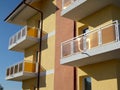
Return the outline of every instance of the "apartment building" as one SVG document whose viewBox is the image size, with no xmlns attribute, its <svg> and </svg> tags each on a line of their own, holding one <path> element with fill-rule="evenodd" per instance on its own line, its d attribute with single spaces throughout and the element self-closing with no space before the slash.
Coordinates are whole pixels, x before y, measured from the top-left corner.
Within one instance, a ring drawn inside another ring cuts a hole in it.
<svg viewBox="0 0 120 90">
<path fill-rule="evenodd" d="M 6 79 L 9 80 L 18 81 L 22 82 L 22 87 L 20 87 L 24 90 L 35 90 L 35 88 L 40 88 L 44 90 L 53 90 L 54 78 L 54 68 L 55 46 L 55 12 L 56 10 L 55 1 L 51 0 L 46 0 L 48 1 L 42 0 L 37 0 L 29 1 L 31 0 L 27 0 L 24 2 L 22 1 L 15 9 L 6 19 L 6 21 L 11 23 L 23 26 L 23 28 L 17 32 L 17 33 L 10 37 L 10 40 L 8 49 L 14 51 L 19 52 L 23 52 L 24 54 L 23 60 L 15 64 L 10 66 L 7 70 L 7 74 Z M 39 84 L 38 81 L 38 72 L 42 72 L 40 74 Z M 41 65 L 39 69 L 38 68 L 39 64 Z M 42 46 L 40 52 L 40 45 Z M 40 44 L 41 40 L 43 42 Z M 42 31 L 42 36 L 41 33 L 41 29 Z M 43 25 L 42 23 L 43 20 Z M 42 14 L 43 12 L 43 16 Z"/>
<path fill-rule="evenodd" d="M 22 89 L 25 90 L 68 90 L 120 90 L 120 60 L 120 30 L 119 32 L 120 27 L 119 23 L 120 17 L 120 0 L 30 0 L 32 1 L 26 0 L 26 2 L 22 2 L 18 6 L 4 21 L 9 22 L 15 24 L 21 25 L 24 27 L 10 38 L 9 46 L 8 49 L 11 50 L 24 53 L 23 61 L 13 65 L 8 68 L 6 72 L 6 80 L 21 81 L 22 83 Z"/>
<path fill-rule="evenodd" d="M 3 90 L 3 87 L 0 83 L 0 90 Z"/>
</svg>

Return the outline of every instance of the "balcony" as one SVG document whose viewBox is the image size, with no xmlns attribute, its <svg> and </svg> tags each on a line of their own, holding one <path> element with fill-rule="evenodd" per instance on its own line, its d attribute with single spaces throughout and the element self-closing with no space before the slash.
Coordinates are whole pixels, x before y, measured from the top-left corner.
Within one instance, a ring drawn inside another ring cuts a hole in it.
<svg viewBox="0 0 120 90">
<path fill-rule="evenodd" d="M 117 59 L 120 58 L 120 30 L 120 26 L 117 20 L 112 23 L 105 26 L 99 28 L 95 30 L 93 30 L 89 32 L 76 37 L 66 41 L 61 44 L 61 59 L 60 63 L 63 65 L 80 66 L 78 67 L 87 65 L 101 62 L 113 59 Z"/>
<path fill-rule="evenodd" d="M 6 80 L 20 81 L 31 78 L 36 77 L 36 63 L 26 61 L 22 61 L 24 62 L 21 62 L 9 67 L 8 69 L 7 67 L 6 76 Z"/>
<path fill-rule="evenodd" d="M 21 29 L 21 30 L 11 37 L 10 37 L 9 41 L 9 45 L 8 49 L 11 50 L 20 52 L 24 52 L 25 49 L 33 45 L 38 42 L 38 29 L 37 29 L 33 27 L 31 27 L 25 26 L 25 27 Z"/>
<path fill-rule="evenodd" d="M 68 18 L 69 18 L 76 21 L 77 19 L 77 21 L 80 20 L 85 17 L 92 14 L 93 13 L 105 7 L 106 6 L 111 4 L 118 5 L 119 1 L 120 0 L 63 0 L 62 3 L 62 9 L 61 16 Z"/>
</svg>

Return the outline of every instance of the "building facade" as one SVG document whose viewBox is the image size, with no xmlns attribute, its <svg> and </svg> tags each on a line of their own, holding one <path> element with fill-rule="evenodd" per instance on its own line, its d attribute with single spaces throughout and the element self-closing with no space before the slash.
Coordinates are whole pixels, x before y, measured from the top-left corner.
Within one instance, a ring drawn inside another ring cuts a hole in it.
<svg viewBox="0 0 120 90">
<path fill-rule="evenodd" d="M 2 85 L 0 85 L 0 90 L 4 90 Z"/>
<path fill-rule="evenodd" d="M 26 0 L 26 2 L 21 2 L 18 6 L 4 21 L 15 24 L 21 25 L 24 27 L 10 38 L 9 45 L 8 49 L 11 50 L 24 53 L 23 61 L 13 65 L 8 68 L 6 72 L 6 80 L 21 81 L 22 83 L 22 90 L 38 90 L 38 88 L 41 90 L 120 90 L 120 60 L 120 26 L 119 22 L 120 18 L 120 9 L 119 0 L 91 0 L 45 0 L 31 0 L 29 3 L 29 0 Z M 42 34 L 40 33 L 42 29 Z"/>
</svg>

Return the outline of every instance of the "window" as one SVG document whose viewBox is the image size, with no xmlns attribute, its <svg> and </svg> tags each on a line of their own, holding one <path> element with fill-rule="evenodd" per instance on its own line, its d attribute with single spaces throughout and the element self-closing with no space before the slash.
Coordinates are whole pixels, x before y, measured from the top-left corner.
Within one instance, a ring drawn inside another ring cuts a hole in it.
<svg viewBox="0 0 120 90">
<path fill-rule="evenodd" d="M 78 35 L 82 35 L 81 34 L 89 32 L 89 27 L 86 25 L 79 27 L 78 30 Z"/>
<path fill-rule="evenodd" d="M 88 27 L 87 29 L 86 27 L 84 30 L 83 28 L 83 33 L 88 33 L 89 31 Z"/>
<path fill-rule="evenodd" d="M 83 85 L 84 89 L 82 90 L 91 90 L 91 77 L 84 77 L 83 80 L 83 84 L 84 86 Z"/>
</svg>

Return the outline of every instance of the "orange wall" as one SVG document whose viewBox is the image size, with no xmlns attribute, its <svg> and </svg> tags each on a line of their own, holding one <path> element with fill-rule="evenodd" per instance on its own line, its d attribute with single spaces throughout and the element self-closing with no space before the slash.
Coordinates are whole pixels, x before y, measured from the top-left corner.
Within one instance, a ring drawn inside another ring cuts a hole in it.
<svg viewBox="0 0 120 90">
<path fill-rule="evenodd" d="M 61 65 L 60 64 L 60 59 L 61 53 L 60 55 L 61 47 L 60 49 L 61 42 L 62 42 L 69 39 L 73 37 L 73 21 L 71 20 L 66 19 L 60 16 L 61 9 L 60 11 L 62 4 L 61 6 L 62 0 L 58 0 L 56 2 L 57 4 L 57 8 L 59 8 L 59 10 L 57 10 L 56 15 L 56 34 L 55 39 L 56 37 L 55 46 L 55 70 L 54 85 L 54 90 L 74 90 L 74 68 L 72 67 Z"/>
</svg>

